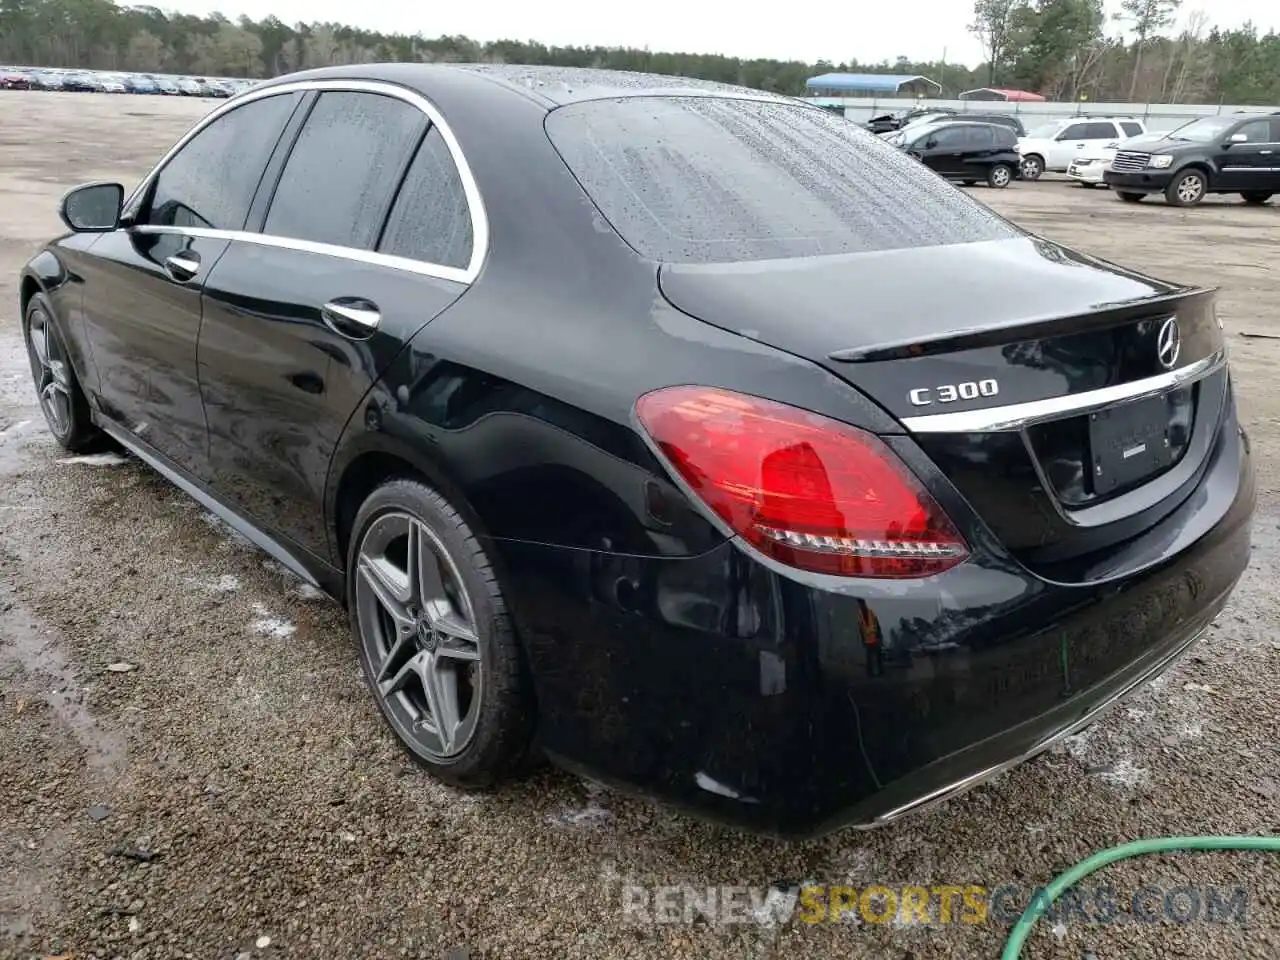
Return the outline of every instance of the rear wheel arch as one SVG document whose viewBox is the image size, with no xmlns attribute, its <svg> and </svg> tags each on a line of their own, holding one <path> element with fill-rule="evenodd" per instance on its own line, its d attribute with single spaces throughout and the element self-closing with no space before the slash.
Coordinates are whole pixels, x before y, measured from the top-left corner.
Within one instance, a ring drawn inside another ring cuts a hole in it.
<svg viewBox="0 0 1280 960">
<path fill-rule="evenodd" d="M 337 559 L 344 567 L 356 515 L 364 502 L 379 486 L 397 479 L 412 479 L 426 484 L 437 490 L 477 533 L 485 531 L 481 519 L 462 493 L 441 469 L 406 451 L 395 451 L 381 447 L 374 447 L 356 454 L 342 468 L 340 474 L 331 486 L 332 492 L 329 505 L 330 529 Z"/>
</svg>

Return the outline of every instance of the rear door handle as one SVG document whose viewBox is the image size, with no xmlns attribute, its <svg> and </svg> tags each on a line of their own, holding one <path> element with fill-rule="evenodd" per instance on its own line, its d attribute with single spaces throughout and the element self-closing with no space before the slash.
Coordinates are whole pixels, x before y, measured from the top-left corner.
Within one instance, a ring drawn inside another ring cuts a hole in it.
<svg viewBox="0 0 1280 960">
<path fill-rule="evenodd" d="M 166 271 L 171 278 L 179 282 L 185 282 L 191 280 L 198 274 L 201 264 L 199 255 L 191 250 L 186 250 L 168 257 L 164 261 Z"/>
<path fill-rule="evenodd" d="M 322 317 L 327 325 L 337 333 L 350 339 L 365 339 L 372 335 L 380 323 L 380 312 L 376 304 L 364 298 L 352 297 L 341 297 L 327 302 L 321 309 Z"/>
<path fill-rule="evenodd" d="M 1261 150 L 1258 152 L 1262 155 L 1269 155 L 1273 153 L 1273 151 L 1269 149 Z"/>
</svg>

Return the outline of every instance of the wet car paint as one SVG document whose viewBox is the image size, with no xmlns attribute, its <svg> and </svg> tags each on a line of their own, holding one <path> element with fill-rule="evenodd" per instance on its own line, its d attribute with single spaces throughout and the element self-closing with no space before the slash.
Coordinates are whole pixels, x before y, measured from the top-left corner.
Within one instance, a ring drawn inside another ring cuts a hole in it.
<svg viewBox="0 0 1280 960">
<path fill-rule="evenodd" d="M 424 474 L 474 516 L 503 567 L 541 704 L 543 744 L 563 762 L 747 827 L 800 835 L 875 817 L 1024 749 L 1117 691 L 1141 662 L 1188 641 L 1220 606 L 1247 561 L 1252 472 L 1231 404 L 1222 404 L 1214 456 L 1195 495 L 1163 518 L 1124 573 L 1061 585 L 1027 571 L 872 392 L 825 364 L 693 318 L 662 298 L 655 269 L 606 229 L 549 147 L 514 180 L 496 148 L 513 135 L 535 136 L 546 107 L 530 95 L 493 98 L 481 121 L 466 110 L 476 86 L 446 73 L 431 93 L 451 119 L 474 167 L 496 238 L 483 280 L 466 291 L 372 276 L 384 313 L 407 318 L 359 345 L 318 332 L 305 306 L 317 293 L 287 288 L 288 260 L 213 254 L 217 265 L 204 320 L 219 339 L 156 363 L 133 356 L 134 342 L 75 354 L 85 383 L 125 374 L 121 394 L 139 397 L 138 413 L 99 405 L 134 448 L 217 503 L 223 516 L 256 531 L 286 559 L 338 596 L 353 504 L 393 458 Z M 637 434 L 631 411 L 634 398 L 656 387 L 691 381 L 770 397 L 885 435 L 962 528 L 974 552 L 970 563 L 923 583 L 848 582 L 780 569 L 727 537 L 683 494 Z M 90 268 L 84 238 L 71 236 L 32 262 L 29 274 L 72 325 Z M 292 365 L 236 364 L 235 328 L 249 317 L 276 325 Z M 208 425 L 207 468 L 170 453 L 200 450 L 174 426 L 191 426 L 190 397 L 199 396 Z M 1146 282 L 1079 259 L 1071 267 L 1100 285 Z M 529 284 L 528 277 L 572 276 L 573 298 Z M 139 427 L 153 424 L 174 439 L 153 447 Z M 1144 639 L 1142 651 L 1107 642 L 1117 635 Z M 990 307 L 1007 306 L 1006 293 L 992 284 Z M 277 456 L 242 460 L 259 443 Z M 425 290 L 441 298 L 424 310 Z"/>
</svg>

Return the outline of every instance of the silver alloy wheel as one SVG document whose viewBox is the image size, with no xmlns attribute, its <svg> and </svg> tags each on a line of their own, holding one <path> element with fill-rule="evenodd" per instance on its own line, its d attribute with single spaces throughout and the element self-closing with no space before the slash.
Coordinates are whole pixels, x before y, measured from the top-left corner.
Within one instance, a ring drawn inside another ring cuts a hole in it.
<svg viewBox="0 0 1280 960">
<path fill-rule="evenodd" d="M 1184 203 L 1193 203 L 1199 200 L 1204 193 L 1205 183 L 1204 178 L 1197 174 L 1188 174 L 1179 182 L 1176 192 L 1178 199 Z"/>
<path fill-rule="evenodd" d="M 999 188 L 1007 186 L 1011 177 L 1009 169 L 1006 167 L 1000 166 L 991 171 L 991 180 L 992 186 Z"/>
<path fill-rule="evenodd" d="M 388 512 L 377 517 L 368 527 L 357 552 L 356 589 L 357 619 L 376 694 L 393 726 L 409 746 L 428 760 L 447 761 L 463 753 L 475 734 L 483 695 L 483 675 L 479 636 L 472 604 L 457 566 L 438 536 L 418 519 L 404 512 Z"/>
<path fill-rule="evenodd" d="M 68 363 L 61 341 L 46 312 L 39 305 L 31 311 L 28 326 L 28 352 L 41 407 L 52 431 L 60 439 L 66 437 L 72 426 L 72 387 Z"/>
<path fill-rule="evenodd" d="M 1036 180 L 1043 172 L 1040 161 L 1035 157 L 1026 157 L 1021 162 L 1021 173 L 1024 178 L 1030 180 Z"/>
</svg>

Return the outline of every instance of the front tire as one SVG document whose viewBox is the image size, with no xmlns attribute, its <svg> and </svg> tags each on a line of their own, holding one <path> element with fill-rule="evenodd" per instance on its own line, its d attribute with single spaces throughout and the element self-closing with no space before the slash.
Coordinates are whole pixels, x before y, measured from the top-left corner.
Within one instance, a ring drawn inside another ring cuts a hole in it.
<svg viewBox="0 0 1280 960">
<path fill-rule="evenodd" d="M 494 567 L 469 524 L 439 492 L 414 479 L 395 479 L 374 490 L 356 514 L 347 559 L 347 586 L 351 628 L 358 643 L 363 671 L 385 720 L 413 759 L 443 781 L 470 788 L 486 788 L 517 775 L 526 766 L 531 749 L 534 714 L 531 686 Z"/>
<path fill-rule="evenodd" d="M 74 453 L 90 452 L 104 444 L 104 436 L 92 421 L 89 405 L 70 361 L 65 342 L 58 328 L 53 309 L 44 294 L 37 293 L 30 299 L 23 317 L 23 335 L 41 409 L 51 433 L 63 448 Z"/>
<path fill-rule="evenodd" d="M 987 177 L 987 183 L 989 187 L 997 189 L 1005 189 L 1013 179 L 1013 169 L 1007 165 L 1003 164 L 996 164 L 989 171 Z"/>
<path fill-rule="evenodd" d="M 1117 191 L 1116 195 L 1123 201 L 1129 203 L 1137 203 L 1142 201 L 1147 196 L 1143 193 L 1138 193 L 1121 191 Z"/>
<path fill-rule="evenodd" d="M 1166 200 L 1170 205 L 1184 207 L 1197 205 L 1202 201 L 1207 192 L 1207 176 L 1200 170 L 1192 169 L 1179 174 L 1169 185 L 1165 192 Z"/>
<path fill-rule="evenodd" d="M 1020 164 L 1020 170 L 1023 179 L 1031 181 L 1038 180 L 1043 174 L 1045 170 L 1044 161 L 1039 155 L 1031 154 L 1022 158 Z"/>
<path fill-rule="evenodd" d="M 1257 191 L 1242 192 L 1241 196 L 1247 204 L 1254 205 L 1262 205 L 1267 203 L 1272 198 L 1273 194 L 1269 192 Z"/>
</svg>

